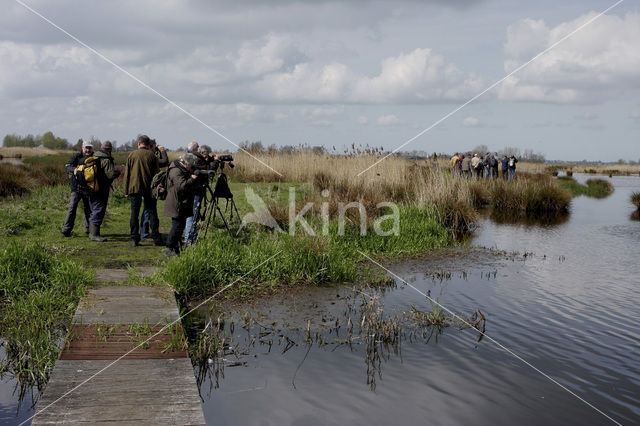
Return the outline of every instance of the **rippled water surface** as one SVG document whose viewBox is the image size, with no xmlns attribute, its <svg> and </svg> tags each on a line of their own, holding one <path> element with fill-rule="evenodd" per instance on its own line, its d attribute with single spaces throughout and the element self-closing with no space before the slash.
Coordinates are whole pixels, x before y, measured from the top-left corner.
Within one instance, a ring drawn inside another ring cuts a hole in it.
<svg viewBox="0 0 640 426">
<path fill-rule="evenodd" d="M 238 331 L 236 326 L 234 341 L 239 350 L 223 359 L 223 369 L 211 368 L 202 385 L 205 415 L 210 424 L 364 424 L 373 425 L 396 424 L 479 425 L 614 424 L 607 416 L 623 424 L 640 424 L 640 261 L 640 222 L 631 220 L 630 193 L 640 190 L 639 177 L 614 177 L 615 193 L 603 201 L 581 197 L 573 200 L 571 217 L 563 223 L 549 226 L 484 223 L 472 245 L 485 248 L 462 254 L 457 251 L 431 259 L 394 264 L 388 267 L 418 290 L 438 299 L 443 305 L 465 317 L 479 309 L 486 316 L 486 337 L 477 343 L 478 331 L 454 326 L 428 341 L 407 334 L 397 349 L 390 348 L 375 365 L 372 378 L 364 341 L 350 345 L 331 342 L 326 325 L 341 317 L 353 295 L 348 288 L 316 290 L 310 294 L 294 294 L 245 308 L 261 323 Z M 380 295 L 386 317 L 416 308 L 431 311 L 430 301 L 397 278 L 397 287 Z M 324 324 L 325 342 L 305 344 L 306 327 L 316 333 Z M 278 330 L 268 333 L 272 322 Z"/>
</svg>

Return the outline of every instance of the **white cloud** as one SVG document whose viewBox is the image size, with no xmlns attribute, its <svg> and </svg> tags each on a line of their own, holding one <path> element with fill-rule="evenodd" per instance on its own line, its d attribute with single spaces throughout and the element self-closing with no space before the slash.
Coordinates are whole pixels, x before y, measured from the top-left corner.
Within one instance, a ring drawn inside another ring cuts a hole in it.
<svg viewBox="0 0 640 426">
<path fill-rule="evenodd" d="M 500 86 L 499 97 L 506 100 L 538 101 L 564 103 L 596 103 L 617 96 L 630 88 L 640 88 L 640 14 L 628 13 L 623 17 L 604 15 L 592 22 L 509 78 Z M 505 72 L 509 72 L 535 55 L 558 41 L 597 14 L 592 12 L 573 20 L 550 28 L 541 20 L 524 19 L 509 26 L 504 50 L 508 57 L 504 63 Z"/>
<path fill-rule="evenodd" d="M 264 42 L 246 42 L 231 59 L 237 72 L 243 75 L 250 76 L 258 76 L 277 71 L 287 68 L 306 59 L 304 54 L 294 46 L 290 37 L 271 33 L 265 37 Z"/>
<path fill-rule="evenodd" d="M 394 115 L 385 115 L 377 118 L 376 123 L 379 125 L 383 126 L 387 126 L 396 125 L 400 123 L 400 120 Z"/>
<path fill-rule="evenodd" d="M 368 117 L 364 116 L 359 116 L 357 120 L 358 124 L 359 124 L 363 125 L 368 124 L 369 120 Z"/>
<path fill-rule="evenodd" d="M 466 117 L 463 121 L 463 126 L 466 127 L 478 127 L 480 124 L 480 120 L 477 118 L 469 116 L 470 117 Z"/>
<path fill-rule="evenodd" d="M 387 58 L 382 61 L 380 74 L 374 77 L 368 77 L 357 73 L 344 64 L 336 62 L 317 68 L 308 63 L 297 64 L 290 72 L 269 74 L 252 86 L 263 101 L 280 101 L 304 103 L 364 103 L 369 104 L 392 103 L 422 103 L 459 100 L 467 98 L 481 89 L 483 83 L 475 74 L 466 75 L 440 55 L 432 53 L 431 49 L 416 49 L 409 53 Z"/>
<path fill-rule="evenodd" d="M 638 109 L 631 111 L 629 114 L 629 118 L 633 120 L 640 121 L 640 109 Z"/>
</svg>

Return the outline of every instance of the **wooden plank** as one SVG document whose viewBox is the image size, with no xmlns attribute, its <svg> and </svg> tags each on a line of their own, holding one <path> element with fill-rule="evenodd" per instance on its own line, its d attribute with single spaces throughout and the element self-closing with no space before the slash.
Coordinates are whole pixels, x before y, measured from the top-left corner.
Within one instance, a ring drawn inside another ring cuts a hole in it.
<svg viewBox="0 0 640 426">
<path fill-rule="evenodd" d="M 179 319 L 179 313 L 172 290 L 169 286 L 156 287 L 102 286 L 90 289 L 87 295 L 80 302 L 73 319 L 73 324 L 93 324 L 98 323 L 119 324 L 142 323 L 146 321 L 150 324 L 165 324 Z"/>
<path fill-rule="evenodd" d="M 96 269 L 96 276 L 95 280 L 99 283 L 123 283 L 128 281 L 129 275 L 129 271 L 124 269 Z M 161 269 L 157 267 L 137 267 L 135 270 L 138 275 L 145 276 L 151 276 L 156 272 Z"/>
<path fill-rule="evenodd" d="M 65 423 L 70 424 L 105 422 L 115 422 L 129 424 L 205 424 L 194 375 L 190 360 L 186 358 L 171 360 L 167 359 L 125 360 L 119 361 L 99 374 L 76 390 L 49 407 L 44 409 L 65 393 L 108 366 L 113 361 L 99 360 L 59 360 L 56 365 L 32 423 L 36 425 Z"/>
<path fill-rule="evenodd" d="M 32 425 L 105 423 L 114 424 L 205 424 L 200 398 L 191 362 L 186 351 L 161 352 L 171 337 L 168 330 L 152 338 L 148 349 L 138 349 L 124 359 L 115 361 L 126 352 L 159 331 L 165 325 L 180 319 L 173 292 L 169 287 L 142 287 L 104 286 L 91 289 L 86 297 L 82 299 L 75 314 L 71 332 L 39 403 Z M 174 331 L 182 334 L 182 329 L 178 328 Z"/>
<path fill-rule="evenodd" d="M 167 349 L 172 337 L 168 329 L 161 332 L 163 326 L 148 327 L 148 332 L 138 337 L 132 330 L 131 325 L 73 325 L 59 358 L 65 360 L 78 359 L 101 360 L 117 359 L 127 354 L 124 359 L 151 359 L 174 358 L 185 358 L 189 355 L 186 350 Z M 181 326 L 176 324 L 174 332 L 182 338 L 182 342 L 186 346 Z M 142 346 L 138 347 L 142 342 L 151 339 Z"/>
</svg>

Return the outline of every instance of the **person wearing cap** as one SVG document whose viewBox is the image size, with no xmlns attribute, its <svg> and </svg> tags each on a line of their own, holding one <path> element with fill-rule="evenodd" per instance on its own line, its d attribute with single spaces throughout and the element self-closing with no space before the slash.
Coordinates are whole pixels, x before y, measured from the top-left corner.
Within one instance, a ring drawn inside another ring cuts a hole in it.
<svg viewBox="0 0 640 426">
<path fill-rule="evenodd" d="M 140 241 L 139 215 L 143 200 L 145 208 L 149 211 L 149 216 L 151 235 L 155 245 L 159 246 L 163 244 L 161 236 L 159 232 L 159 221 L 157 213 L 157 200 L 151 196 L 151 183 L 153 178 L 159 171 L 158 159 L 150 149 L 150 139 L 147 135 L 142 135 L 137 138 L 138 149 L 134 151 L 128 156 L 124 176 L 124 192 L 126 197 L 130 199 L 131 205 L 130 228 L 130 238 L 132 246 L 138 246 Z"/>
<path fill-rule="evenodd" d="M 182 234 L 185 229 L 186 219 L 193 214 L 193 192 L 196 185 L 197 179 L 195 172 L 199 159 L 194 153 L 186 153 L 169 165 L 167 176 L 167 195 L 164 207 L 164 215 L 172 218 L 172 226 L 167 238 L 166 247 L 164 253 L 167 257 L 178 255 L 180 250 L 180 242 Z"/>
<path fill-rule="evenodd" d="M 113 148 L 111 141 L 106 141 L 101 145 L 101 149 L 93 155 L 99 159 L 98 172 L 98 191 L 89 193 L 89 200 L 91 208 L 91 214 L 89 220 L 89 237 L 92 241 L 101 242 L 107 241 L 105 237 L 101 236 L 100 231 L 101 225 L 106 212 L 107 204 L 112 182 L 121 174 L 122 166 L 116 168 L 114 165 L 114 160 L 111 154 Z"/>
<path fill-rule="evenodd" d="M 76 167 L 84 163 L 85 159 L 93 155 L 93 147 L 88 138 L 79 140 L 82 141 L 82 151 L 73 155 L 65 165 L 65 169 L 69 176 L 71 192 L 70 195 L 67 215 L 61 232 L 63 236 L 70 237 L 74 226 L 77 208 L 80 201 L 83 201 L 84 221 L 84 229 L 86 234 L 89 234 L 90 229 L 89 224 L 89 220 L 91 213 L 89 198 L 85 192 L 81 191 L 74 177 L 74 172 Z"/>
</svg>

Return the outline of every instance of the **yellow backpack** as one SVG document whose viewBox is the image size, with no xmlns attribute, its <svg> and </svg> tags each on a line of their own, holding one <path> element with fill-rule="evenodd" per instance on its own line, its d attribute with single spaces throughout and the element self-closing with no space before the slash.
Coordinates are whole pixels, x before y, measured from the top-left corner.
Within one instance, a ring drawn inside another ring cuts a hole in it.
<svg viewBox="0 0 640 426">
<path fill-rule="evenodd" d="M 76 167 L 74 175 L 77 182 L 80 188 L 88 191 L 95 192 L 99 190 L 98 178 L 99 158 L 94 156 L 92 156 L 85 159 L 85 161 L 80 165 Z"/>
</svg>

